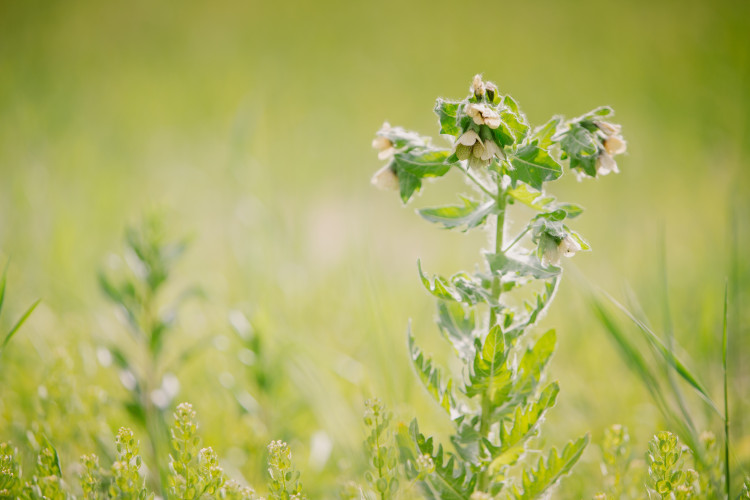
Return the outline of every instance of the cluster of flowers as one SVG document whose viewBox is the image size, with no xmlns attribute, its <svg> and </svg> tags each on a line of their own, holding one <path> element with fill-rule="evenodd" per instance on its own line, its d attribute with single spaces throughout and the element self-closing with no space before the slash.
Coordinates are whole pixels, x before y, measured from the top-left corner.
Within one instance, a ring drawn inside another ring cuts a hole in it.
<svg viewBox="0 0 750 500">
<path fill-rule="evenodd" d="M 621 126 L 603 121 L 595 121 L 594 123 L 598 129 L 598 135 L 601 140 L 601 148 L 598 155 L 596 163 L 596 171 L 598 175 L 606 175 L 613 172 L 618 174 L 619 172 L 614 156 L 625 153 L 627 148 L 626 142 L 621 135 Z"/>
<path fill-rule="evenodd" d="M 506 160 L 506 153 L 494 132 L 503 125 L 503 101 L 495 84 L 483 81 L 481 75 L 474 75 L 469 96 L 456 106 L 456 123 L 460 128 L 455 137 L 450 157 L 446 161 L 461 162 L 464 170 L 487 168 L 496 160 L 500 163 Z M 582 132 L 587 139 L 588 147 L 596 156 L 594 167 L 596 172 L 583 172 L 581 165 L 572 168 L 579 177 L 605 175 L 619 172 L 614 156 L 626 153 L 627 145 L 621 134 L 621 126 L 599 119 L 593 119 L 589 115 L 557 125 L 556 133 L 552 135 L 553 144 L 549 148 L 565 158 L 567 151 L 560 151 L 560 142 L 567 135 L 577 130 Z M 372 176 L 372 184 L 382 189 L 399 190 L 399 172 L 396 167 L 396 155 L 407 154 L 415 147 L 427 144 L 424 139 L 399 127 L 391 127 L 386 121 L 371 144 L 378 152 L 378 158 L 388 163 Z M 560 266 L 560 256 L 570 257 L 583 249 L 580 238 L 566 231 L 545 232 L 534 237 L 539 245 L 539 254 L 542 264 Z"/>
</svg>

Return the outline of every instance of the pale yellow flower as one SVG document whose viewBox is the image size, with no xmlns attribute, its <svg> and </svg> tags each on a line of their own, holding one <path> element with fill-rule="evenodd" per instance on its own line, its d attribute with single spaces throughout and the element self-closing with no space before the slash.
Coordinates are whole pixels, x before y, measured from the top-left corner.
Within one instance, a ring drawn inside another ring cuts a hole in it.
<svg viewBox="0 0 750 500">
<path fill-rule="evenodd" d="M 471 103 L 467 109 L 467 115 L 471 117 L 476 125 L 486 125 L 493 129 L 497 129 L 500 125 L 501 122 L 499 114 L 487 105 L 485 104 L 477 104 Z"/>
<path fill-rule="evenodd" d="M 388 159 L 393 156 L 394 152 L 395 152 L 394 145 L 388 138 L 381 136 L 376 136 L 372 142 L 372 147 L 378 151 L 378 157 L 380 160 L 384 160 Z"/>
<path fill-rule="evenodd" d="M 624 139 L 619 135 L 612 135 L 603 140 L 603 146 L 607 153 L 611 155 L 615 155 L 624 153 L 626 151 L 627 145 Z"/>
<path fill-rule="evenodd" d="M 561 256 L 572 257 L 577 252 L 582 250 L 581 244 L 569 235 L 566 234 L 557 245 L 550 245 L 545 248 L 542 258 L 543 264 L 548 263 L 559 267 L 561 262 Z"/>
<path fill-rule="evenodd" d="M 372 184 L 380 189 L 389 190 L 399 190 L 399 180 L 397 175 L 390 163 L 389 163 L 375 173 L 371 179 Z"/>
</svg>

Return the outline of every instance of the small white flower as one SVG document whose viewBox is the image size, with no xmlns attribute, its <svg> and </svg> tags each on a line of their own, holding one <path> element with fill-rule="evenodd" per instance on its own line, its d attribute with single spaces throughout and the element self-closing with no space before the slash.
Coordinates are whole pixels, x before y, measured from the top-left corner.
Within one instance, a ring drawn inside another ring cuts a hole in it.
<svg viewBox="0 0 750 500">
<path fill-rule="evenodd" d="M 381 136 L 376 136 L 372 142 L 372 147 L 378 151 L 378 157 L 380 160 L 384 160 L 388 159 L 393 156 L 394 152 L 394 145 L 391 140 L 385 137 Z"/>
<path fill-rule="evenodd" d="M 573 238 L 567 233 L 556 245 L 550 236 L 548 242 L 544 247 L 544 251 L 542 257 L 542 265 L 550 264 L 559 267 L 561 263 L 561 256 L 572 257 L 577 252 L 582 250 L 582 248 L 578 241 Z"/>
<path fill-rule="evenodd" d="M 393 169 L 390 163 L 389 163 L 375 173 L 371 179 L 372 184 L 380 189 L 389 190 L 398 190 L 399 186 L 399 182 L 397 174 Z"/>
<path fill-rule="evenodd" d="M 605 150 L 601 152 L 597 158 L 596 163 L 596 173 L 599 175 L 607 175 L 612 172 L 619 173 L 619 168 L 618 170 L 617 164 L 613 157 Z"/>
<path fill-rule="evenodd" d="M 485 104 L 477 104 L 471 103 L 467 110 L 467 115 L 471 117 L 476 125 L 486 125 L 493 129 L 497 129 L 500 125 L 501 122 L 499 114 L 487 105 Z"/>
<path fill-rule="evenodd" d="M 623 138 L 619 135 L 612 135 L 603 140 L 603 146 L 607 153 L 614 156 L 615 155 L 621 154 L 626 151 L 627 145 Z"/>
<path fill-rule="evenodd" d="M 582 248 L 578 241 L 571 237 L 570 235 L 566 234 L 564 238 L 560 242 L 558 245 L 558 252 L 567 257 L 572 257 L 577 252 L 581 251 Z"/>
</svg>

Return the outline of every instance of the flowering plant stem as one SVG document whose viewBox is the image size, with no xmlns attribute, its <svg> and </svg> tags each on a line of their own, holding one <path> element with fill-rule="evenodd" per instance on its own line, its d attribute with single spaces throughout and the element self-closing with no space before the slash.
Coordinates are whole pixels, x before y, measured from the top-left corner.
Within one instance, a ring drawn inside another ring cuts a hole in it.
<svg viewBox="0 0 750 500">
<path fill-rule="evenodd" d="M 534 465 L 526 459 L 530 439 L 537 434 L 546 411 L 554 405 L 559 388 L 556 382 L 544 383 L 546 366 L 554 350 L 556 335 L 552 329 L 534 341 L 532 328 L 550 304 L 561 276 L 560 258 L 590 248 L 586 241 L 564 223 L 582 213 L 582 208 L 572 203 L 559 203 L 545 193 L 543 185 L 562 176 L 564 162 L 578 175 L 592 177 L 618 171 L 613 156 L 624 152 L 626 142 L 619 136 L 620 126 L 604 121 L 612 111 L 602 107 L 567 122 L 556 116 L 543 126 L 532 129 L 517 103 L 478 75 L 474 79 L 469 96 L 460 101 L 438 100 L 435 108 L 443 134 L 453 140 L 452 150 L 433 146 L 429 138 L 385 124 L 372 145 L 380 151 L 379 158 L 389 162 L 372 177 L 375 186 L 399 190 L 403 203 L 410 201 L 428 179 L 445 176 L 451 169 L 458 169 L 478 193 L 478 200 L 460 194 L 461 204 L 417 210 L 422 217 L 447 229 L 469 231 L 495 223 L 490 248 L 484 255 L 485 270 L 472 275 L 461 271 L 450 278 L 426 276 L 419 267 L 422 284 L 437 299 L 439 331 L 452 345 L 462 367 L 459 377 L 452 378 L 418 347 L 410 330 L 408 341 L 414 368 L 427 389 L 452 420 L 456 431 L 451 438 L 454 451 L 448 451 L 421 432 L 416 420 L 398 433 L 397 440 L 408 478 L 418 480 L 427 499 L 537 498 L 574 466 L 588 442 L 588 435 L 568 444 L 559 454 L 554 448 Z M 508 208 L 518 202 L 537 212 L 507 247 L 504 239 Z M 518 309 L 506 304 L 503 294 L 512 290 L 528 290 L 531 283 L 544 283 L 541 291 L 532 292 L 532 300 Z M 523 238 L 530 234 L 534 250 L 519 248 Z"/>
</svg>

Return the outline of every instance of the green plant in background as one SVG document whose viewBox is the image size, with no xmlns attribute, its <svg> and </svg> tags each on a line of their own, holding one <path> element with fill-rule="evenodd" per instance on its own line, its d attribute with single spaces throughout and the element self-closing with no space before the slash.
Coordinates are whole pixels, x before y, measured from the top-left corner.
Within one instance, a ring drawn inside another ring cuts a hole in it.
<svg viewBox="0 0 750 500">
<path fill-rule="evenodd" d="M 647 319 L 632 312 L 636 307 L 627 308 L 609 295 L 604 294 L 612 305 L 627 317 L 641 335 L 654 362 L 650 362 L 633 337 L 628 335 L 620 326 L 616 318 L 598 296 L 591 294 L 591 304 L 605 331 L 614 342 L 621 356 L 641 381 L 669 426 L 677 431 L 678 435 L 682 437 L 694 458 L 700 481 L 700 491 L 711 498 L 721 497 L 731 498 L 729 418 L 727 351 L 728 288 L 725 288 L 722 339 L 722 360 L 724 391 L 723 415 L 697 375 L 691 371 L 675 352 L 677 345 L 672 330 L 666 290 L 666 276 L 663 276 L 664 284 L 663 306 L 665 314 L 666 341 L 650 327 Z M 676 379 L 681 379 L 699 396 L 710 410 L 710 414 L 721 418 L 724 432 L 723 447 L 718 446 L 715 434 L 708 431 L 698 432 L 694 419 L 687 405 L 685 396 Z M 662 261 L 662 270 L 666 264 Z"/>
<path fill-rule="evenodd" d="M 694 498 L 697 492 L 698 473 L 691 469 L 683 470 L 680 463 L 684 450 L 676 435 L 666 431 L 661 431 L 649 442 L 649 450 L 647 454 L 647 460 L 649 468 L 649 496 L 655 496 L 662 499 L 673 498 L 681 499 Z"/>
<path fill-rule="evenodd" d="M 117 278 L 103 272 L 99 274 L 100 287 L 109 299 L 115 303 L 124 317 L 136 345 L 128 350 L 123 343 L 106 346 L 120 372 L 120 378 L 132 398 L 125 402 L 125 407 L 134 419 L 147 431 L 161 490 L 165 491 L 168 472 L 166 463 L 157 459 L 166 454 L 169 437 L 166 424 L 167 412 L 179 388 L 179 383 L 173 372 L 177 367 L 166 362 L 163 348 L 166 338 L 176 320 L 178 308 L 184 300 L 195 294 L 195 290 L 186 290 L 167 306 L 161 305 L 161 292 L 168 281 L 175 262 L 186 249 L 185 241 L 173 242 L 166 241 L 164 223 L 160 217 L 152 215 L 145 219 L 138 230 L 131 228 L 126 231 L 126 247 L 122 260 L 128 267 Z M 193 351 L 188 348 L 176 360 L 181 361 Z"/>
<path fill-rule="evenodd" d="M 584 239 L 565 224 L 582 213 L 581 206 L 559 202 L 545 193 L 544 184 L 562 176 L 564 163 L 580 177 L 595 177 L 618 171 L 614 156 L 623 153 L 626 147 L 618 125 L 608 122 L 613 110 L 604 106 L 567 122 L 557 115 L 540 127 L 532 128 L 514 99 L 477 75 L 468 96 L 460 101 L 438 99 L 435 108 L 442 133 L 454 143 L 451 149 L 434 146 L 430 139 L 385 123 L 372 144 L 387 163 L 371 179 L 377 187 L 398 190 L 403 203 L 408 202 L 428 178 L 442 177 L 452 170 L 459 172 L 477 193 L 474 197 L 460 195 L 460 204 L 418 210 L 422 217 L 445 228 L 463 231 L 491 228 L 491 248 L 484 254 L 485 270 L 472 273 L 461 272 L 449 278 L 428 276 L 418 267 L 423 285 L 437 300 L 439 331 L 452 345 L 462 368 L 460 377 L 452 378 L 418 347 L 410 330 L 407 338 L 413 364 L 424 385 L 453 421 L 452 452 L 421 432 L 416 419 L 397 437 L 409 479 L 419 479 L 418 457 L 429 456 L 435 469 L 419 480 L 425 497 L 438 499 L 533 498 L 543 494 L 574 466 L 589 441 L 587 435 L 567 444 L 561 452 L 553 448 L 534 463 L 529 460 L 530 439 L 537 434 L 546 411 L 554 405 L 559 389 L 557 382 L 543 383 L 545 368 L 555 348 L 556 335 L 553 329 L 535 339 L 531 328 L 548 307 L 560 282 L 560 259 L 590 248 Z M 505 239 L 509 208 L 516 204 L 529 208 L 534 213 L 515 237 Z M 527 235 L 535 249 L 522 247 Z M 514 308 L 513 300 L 531 299 Z"/>
<path fill-rule="evenodd" d="M 364 421 L 369 433 L 365 441 L 366 450 L 372 470 L 365 473 L 365 478 L 376 493 L 376 496 L 382 500 L 393 497 L 399 488 L 398 476 L 398 457 L 390 425 L 392 415 L 378 399 L 370 399 L 365 402 L 366 407 Z"/>
<path fill-rule="evenodd" d="M 271 497 L 275 500 L 303 500 L 307 498 L 302 491 L 302 486 L 300 480 L 300 473 L 293 467 L 291 450 L 287 443 L 278 440 L 271 442 L 268 446 L 269 457 L 268 460 L 268 470 L 271 480 L 269 486 L 271 493 Z"/>
<path fill-rule="evenodd" d="M 18 457 L 18 450 L 9 443 L 0 443 L 0 499 L 10 499 L 20 497 L 22 485 L 21 478 L 21 469 Z"/>
</svg>

